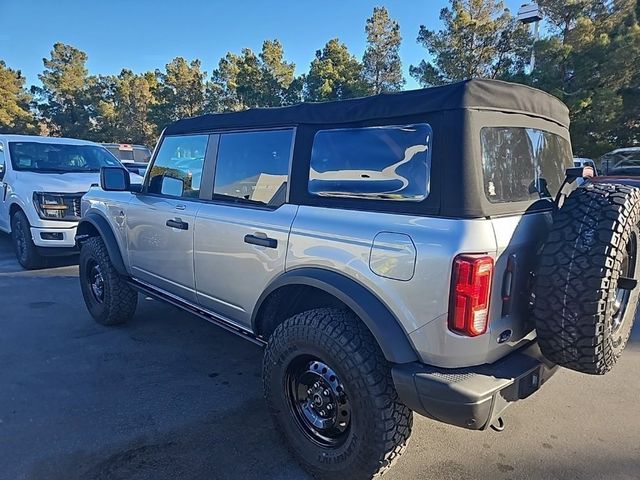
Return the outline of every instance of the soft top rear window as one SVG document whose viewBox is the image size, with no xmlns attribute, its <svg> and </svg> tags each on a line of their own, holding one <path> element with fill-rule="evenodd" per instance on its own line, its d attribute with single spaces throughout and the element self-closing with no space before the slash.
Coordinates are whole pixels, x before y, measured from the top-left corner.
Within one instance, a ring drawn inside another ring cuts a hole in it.
<svg viewBox="0 0 640 480">
<path fill-rule="evenodd" d="M 432 129 L 427 123 L 420 124 L 322 130 L 317 132 L 313 143 L 309 176 L 309 191 L 312 195 L 328 197 L 361 198 L 389 200 L 420 201 L 426 198 L 429 192 Z"/>
<path fill-rule="evenodd" d="M 499 203 L 533 201 L 543 198 L 553 198 L 562 184 L 566 169 L 573 165 L 570 143 L 560 136 L 540 129 L 520 127 L 483 127 L 481 131 L 482 161 L 484 177 L 484 188 L 487 199 L 492 203 Z"/>
</svg>

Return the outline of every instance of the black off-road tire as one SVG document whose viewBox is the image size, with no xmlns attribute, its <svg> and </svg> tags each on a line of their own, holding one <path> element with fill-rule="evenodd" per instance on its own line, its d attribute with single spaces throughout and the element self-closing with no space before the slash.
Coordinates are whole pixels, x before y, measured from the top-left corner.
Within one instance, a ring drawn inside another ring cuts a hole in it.
<svg viewBox="0 0 640 480">
<path fill-rule="evenodd" d="M 96 236 L 89 239 L 82 245 L 79 264 L 79 274 L 82 293 L 88 310 L 97 323 L 108 326 L 122 324 L 130 320 L 136 311 L 138 297 L 137 293 L 127 282 L 126 278 L 119 274 L 112 264 L 102 238 Z M 102 295 L 97 295 L 92 286 L 97 271 L 101 277 Z"/>
<path fill-rule="evenodd" d="M 556 215 L 547 240 L 543 247 L 536 275 L 534 313 L 539 344 L 542 352 L 548 359 L 564 367 L 588 374 L 604 374 L 612 368 L 628 341 L 635 317 L 640 287 L 624 290 L 617 290 L 625 281 L 618 282 L 621 277 L 631 276 L 637 279 L 640 275 L 640 266 L 637 250 L 640 239 L 640 189 L 624 185 L 595 183 L 583 186 L 570 194 Z M 626 310 L 618 310 L 616 303 L 618 294 L 627 295 Z"/>
<path fill-rule="evenodd" d="M 369 479 L 380 476 L 396 461 L 406 448 L 411 432 L 413 418 L 411 410 L 398 401 L 389 366 L 372 334 L 352 312 L 331 308 L 319 308 L 295 315 L 278 326 L 270 338 L 264 355 L 263 378 L 266 401 L 277 428 L 290 450 L 304 468 L 317 478 L 326 479 L 344 478 L 353 479 Z M 349 427 L 339 445 L 326 446 L 312 440 L 296 418 L 287 386 L 288 371 L 300 358 L 314 358 L 326 363 L 333 370 L 349 400 L 351 410 Z"/>
<path fill-rule="evenodd" d="M 30 270 L 42 268 L 45 264 L 44 258 L 38 253 L 37 248 L 33 241 L 29 222 L 27 217 L 23 211 L 19 210 L 11 217 L 11 236 L 17 260 L 23 268 Z"/>
</svg>

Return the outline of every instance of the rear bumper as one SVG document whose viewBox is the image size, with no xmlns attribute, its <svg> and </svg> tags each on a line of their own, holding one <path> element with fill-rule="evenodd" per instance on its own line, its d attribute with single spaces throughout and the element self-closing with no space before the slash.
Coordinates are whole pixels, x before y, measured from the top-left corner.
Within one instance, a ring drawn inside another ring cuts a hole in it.
<svg viewBox="0 0 640 480">
<path fill-rule="evenodd" d="M 523 349 L 509 355 L 492 364 L 466 368 L 446 369 L 415 363 L 396 365 L 392 370 L 392 375 L 400 400 L 417 413 L 439 421 L 469 429 L 485 429 L 498 420 L 508 406 L 515 401 L 526 398 L 536 391 L 556 372 L 558 367 L 543 358 L 536 341 Z"/>
</svg>

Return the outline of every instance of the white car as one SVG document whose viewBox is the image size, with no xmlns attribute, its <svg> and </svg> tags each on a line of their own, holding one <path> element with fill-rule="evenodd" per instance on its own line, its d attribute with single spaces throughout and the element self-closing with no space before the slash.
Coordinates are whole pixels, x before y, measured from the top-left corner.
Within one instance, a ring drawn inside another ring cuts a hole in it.
<svg viewBox="0 0 640 480">
<path fill-rule="evenodd" d="M 121 166 L 120 162 L 101 145 L 91 142 L 73 139 L 14 135 L 0 135 L 0 230 L 11 234 L 18 262 L 26 269 L 40 268 L 43 264 L 43 257 L 64 255 L 77 253 L 75 241 L 76 228 L 80 215 L 81 196 L 93 185 L 99 183 L 100 169 L 104 166 Z"/>
</svg>

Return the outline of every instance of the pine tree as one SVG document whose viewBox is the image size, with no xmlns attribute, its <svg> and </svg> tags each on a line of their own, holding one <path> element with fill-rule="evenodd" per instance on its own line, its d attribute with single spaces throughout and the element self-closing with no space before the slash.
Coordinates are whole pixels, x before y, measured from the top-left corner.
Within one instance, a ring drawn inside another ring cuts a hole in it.
<svg viewBox="0 0 640 480">
<path fill-rule="evenodd" d="M 424 86 L 440 85 L 472 78 L 499 78 L 523 71 L 530 54 L 530 37 L 526 28 L 517 22 L 501 1 L 491 0 L 451 0 L 451 6 L 441 10 L 440 17 L 445 27 L 439 31 L 432 31 L 421 25 L 417 41 L 425 47 L 434 58 L 433 62 L 422 60 L 419 65 L 410 67 L 410 74 Z"/>
<path fill-rule="evenodd" d="M 47 128 L 52 134 L 70 137 L 90 139 L 92 127 L 92 106 L 91 92 L 97 78 L 88 76 L 88 72 L 86 67 L 87 55 L 74 47 L 60 43 L 55 43 L 49 59 L 43 59 L 45 69 L 39 77 L 43 87 L 31 87 L 38 101 L 37 107 L 41 117 Z"/>
<path fill-rule="evenodd" d="M 316 101 L 338 100 L 366 95 L 371 93 L 371 88 L 363 77 L 363 66 L 348 50 L 346 45 L 336 38 L 329 41 L 322 50 L 316 51 L 316 57 L 311 63 L 309 72 L 305 80 L 305 100 Z"/>
<path fill-rule="evenodd" d="M 157 83 L 152 90 L 156 101 L 151 108 L 150 118 L 161 130 L 170 123 L 179 119 L 192 117 L 203 113 L 205 102 L 205 82 L 206 72 L 201 70 L 201 61 L 196 59 L 190 62 L 181 57 L 177 57 L 165 66 L 165 71 L 156 70 L 155 74 Z"/>
<path fill-rule="evenodd" d="M 363 57 L 364 77 L 372 86 L 374 93 L 391 92 L 401 90 L 405 82 L 402 72 L 402 65 L 399 53 L 399 48 L 402 40 L 399 25 L 396 21 L 390 18 L 389 13 L 385 7 L 375 7 L 372 16 L 367 19 L 365 30 L 367 37 L 367 47 Z"/>
<path fill-rule="evenodd" d="M 32 134 L 37 132 L 36 120 L 34 115 L 30 108 L 31 96 L 25 88 L 25 79 L 19 70 L 14 70 L 6 66 L 5 62 L 0 59 L 0 132 L 7 133 Z"/>
<path fill-rule="evenodd" d="M 213 72 L 211 81 L 207 87 L 208 107 L 209 111 L 235 111 L 258 107 L 272 107 L 294 103 L 300 100 L 301 82 L 295 75 L 295 65 L 284 60 L 284 50 L 279 40 L 268 40 L 263 43 L 261 52 L 258 56 L 250 49 L 246 48 L 242 50 L 240 55 L 229 52 L 224 58 L 219 61 L 218 68 Z"/>
</svg>

